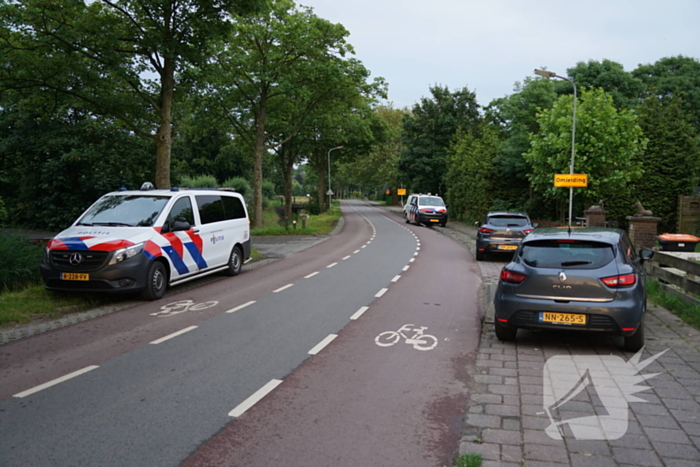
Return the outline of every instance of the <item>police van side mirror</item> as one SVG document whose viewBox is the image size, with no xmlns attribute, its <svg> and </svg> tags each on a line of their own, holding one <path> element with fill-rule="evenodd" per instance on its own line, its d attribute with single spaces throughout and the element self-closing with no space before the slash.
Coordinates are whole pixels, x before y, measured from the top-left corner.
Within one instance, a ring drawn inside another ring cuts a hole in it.
<svg viewBox="0 0 700 467">
<path fill-rule="evenodd" d="M 172 225 L 172 231 L 185 231 L 190 230 L 191 226 L 188 221 L 180 220 L 175 220 Z"/>
</svg>

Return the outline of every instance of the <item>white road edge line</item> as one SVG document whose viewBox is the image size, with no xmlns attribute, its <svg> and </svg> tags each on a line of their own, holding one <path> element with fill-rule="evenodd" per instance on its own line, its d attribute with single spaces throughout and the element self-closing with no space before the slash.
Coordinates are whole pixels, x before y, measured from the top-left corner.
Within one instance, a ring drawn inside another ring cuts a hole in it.
<svg viewBox="0 0 700 467">
<path fill-rule="evenodd" d="M 76 377 L 100 367 L 96 365 L 92 365 L 64 376 L 48 382 L 25 391 L 19 393 L 13 396 L 17 398 L 22 398 L 63 382 Z"/>
<path fill-rule="evenodd" d="M 334 340 L 337 336 L 336 334 L 331 334 L 325 338 L 318 344 L 308 352 L 311 355 L 315 355 L 317 354 L 324 348 Z"/>
<path fill-rule="evenodd" d="M 318 274 L 319 274 L 318 270 L 317 272 L 312 273 L 306 276 L 303 277 L 306 278 L 307 278 L 307 279 L 312 277 Z"/>
<path fill-rule="evenodd" d="M 282 383 L 282 380 L 273 379 L 266 384 L 260 389 L 231 411 L 228 415 L 231 417 L 239 417 L 245 412 L 253 406 L 262 399 L 279 385 Z"/>
<path fill-rule="evenodd" d="M 255 303 L 257 302 L 255 301 L 250 301 L 246 303 L 238 306 L 225 312 L 226 313 L 233 313 L 242 309 Z"/>
<path fill-rule="evenodd" d="M 284 286 L 277 289 L 272 292 L 274 293 L 278 293 L 289 288 L 293 286 L 295 284 L 288 284 Z"/>
<path fill-rule="evenodd" d="M 187 328 L 186 328 L 174 333 L 156 340 L 149 343 L 152 344 L 159 344 L 173 338 L 183 334 L 192 330 L 196 329 L 198 326 L 191 326 Z"/>
<path fill-rule="evenodd" d="M 393 281 L 394 283 L 398 281 L 401 277 L 401 275 L 397 275 L 392 279 L 392 283 Z"/>
<path fill-rule="evenodd" d="M 352 257 L 350 256 L 352 255 L 349 255 L 343 258 L 342 259 L 342 260 L 346 260 Z"/>
<path fill-rule="evenodd" d="M 363 306 L 354 314 L 350 317 L 351 320 L 355 320 L 362 316 L 362 314 L 370 308 L 366 306 Z"/>
<path fill-rule="evenodd" d="M 387 288 L 383 288 L 374 296 L 377 298 L 379 298 L 385 294 L 388 290 Z"/>
<path fill-rule="evenodd" d="M 367 245 L 365 245 L 361 247 L 362 249 L 366 248 Z"/>
<path fill-rule="evenodd" d="M 359 249 L 353 252 L 355 253 L 352 254 L 356 254 L 360 252 L 360 249 Z"/>
<path fill-rule="evenodd" d="M 406 265 L 402 270 L 405 272 L 406 271 L 410 268 L 410 265 Z"/>
<path fill-rule="evenodd" d="M 327 266 L 326 268 L 331 268 L 338 264 L 336 261 L 335 263 L 333 263 Z"/>
<path fill-rule="evenodd" d="M 415 260 L 415 258 L 412 258 L 408 261 L 410 262 L 414 262 Z"/>
</svg>

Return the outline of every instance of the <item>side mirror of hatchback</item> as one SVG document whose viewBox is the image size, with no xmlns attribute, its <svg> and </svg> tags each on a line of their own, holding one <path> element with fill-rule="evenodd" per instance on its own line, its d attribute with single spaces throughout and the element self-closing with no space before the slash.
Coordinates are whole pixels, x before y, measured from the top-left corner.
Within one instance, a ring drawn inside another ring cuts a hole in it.
<svg viewBox="0 0 700 467">
<path fill-rule="evenodd" d="M 642 261 L 642 262 L 650 260 L 653 256 L 654 255 L 654 251 L 649 249 L 645 249 L 643 248 L 639 250 L 639 255 Z"/>
</svg>

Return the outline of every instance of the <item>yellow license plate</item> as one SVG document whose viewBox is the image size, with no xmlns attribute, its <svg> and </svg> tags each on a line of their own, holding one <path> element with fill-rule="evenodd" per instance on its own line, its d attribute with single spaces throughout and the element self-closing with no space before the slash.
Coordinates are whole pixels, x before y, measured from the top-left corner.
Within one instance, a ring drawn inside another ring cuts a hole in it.
<svg viewBox="0 0 700 467">
<path fill-rule="evenodd" d="M 586 314 L 555 313 L 545 312 L 540 312 L 540 321 L 543 322 L 553 323 L 568 324 L 577 324 L 586 325 Z"/>
<path fill-rule="evenodd" d="M 500 245 L 499 244 L 498 249 L 503 250 L 517 250 L 518 246 L 516 245 Z"/>
<path fill-rule="evenodd" d="M 430 222 L 439 222 L 439 219 L 430 219 Z"/>
<path fill-rule="evenodd" d="M 61 276 L 61 280 L 76 281 L 89 281 L 89 274 L 79 273 L 62 273 Z"/>
</svg>

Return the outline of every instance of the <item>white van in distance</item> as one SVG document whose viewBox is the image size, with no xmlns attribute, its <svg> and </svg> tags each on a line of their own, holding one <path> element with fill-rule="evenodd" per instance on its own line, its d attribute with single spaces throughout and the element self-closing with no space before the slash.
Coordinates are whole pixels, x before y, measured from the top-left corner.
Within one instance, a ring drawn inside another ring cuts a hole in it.
<svg viewBox="0 0 700 467">
<path fill-rule="evenodd" d="M 144 298 L 154 300 L 163 297 L 167 287 L 207 274 L 223 271 L 230 275 L 239 275 L 243 262 L 250 257 L 251 247 L 249 218 L 243 197 L 231 189 L 187 189 L 155 190 L 150 183 L 145 183 L 139 191 L 121 191 L 109 193 L 100 198 L 67 229 L 48 242 L 41 264 L 41 272 L 46 289 L 63 291 L 124 292 L 142 292 Z"/>
</svg>

